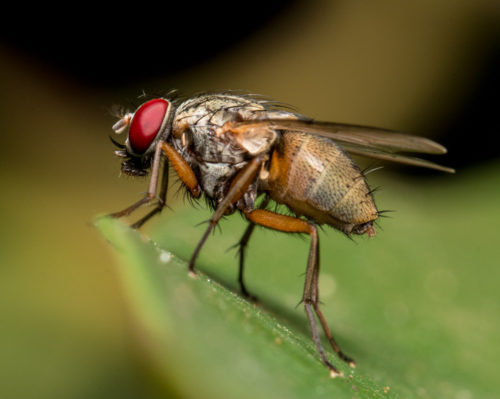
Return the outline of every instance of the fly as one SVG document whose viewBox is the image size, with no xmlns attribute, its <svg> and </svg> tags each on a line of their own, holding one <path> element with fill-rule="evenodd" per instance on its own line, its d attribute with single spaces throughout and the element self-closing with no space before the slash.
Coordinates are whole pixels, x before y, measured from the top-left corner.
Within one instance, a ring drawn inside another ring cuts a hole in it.
<svg viewBox="0 0 500 399">
<path fill-rule="evenodd" d="M 252 298 L 243 281 L 245 249 L 256 225 L 283 232 L 308 234 L 311 239 L 302 299 L 314 341 L 321 360 L 335 377 L 341 373 L 327 358 L 319 338 L 317 324 L 318 320 L 336 354 L 354 368 L 354 360 L 343 353 L 334 339 L 319 305 L 318 281 L 319 277 L 319 246 L 318 225 L 328 225 L 348 235 L 352 234 L 374 236 L 376 232 L 373 223 L 381 214 L 376 207 L 364 174 L 349 154 L 454 173 L 452 169 L 406 153 L 446 154 L 445 147 L 429 139 L 377 128 L 328 122 L 318 122 L 291 111 L 283 105 L 257 96 L 224 92 L 199 95 L 182 101 L 163 98 L 154 98 L 143 103 L 132 113 L 124 113 L 113 127 L 116 134 L 128 130 L 126 141 L 115 154 L 123 158 L 122 171 L 130 175 L 150 175 L 148 192 L 144 197 L 124 210 L 110 215 L 117 218 L 129 215 L 142 206 L 156 201 L 156 207 L 132 225 L 136 229 L 164 208 L 167 193 L 169 166 L 173 168 L 191 196 L 196 199 L 204 195 L 213 208 L 214 212 L 204 233 L 194 251 L 188 266 L 189 272 L 194 273 L 196 259 L 210 233 L 223 216 L 240 211 L 248 221 L 248 227 L 239 242 L 239 285 L 244 296 Z M 285 205 L 294 216 L 280 214 L 267 209 L 270 201 Z M 264 197 L 259 206 L 255 205 L 257 197 Z"/>
</svg>

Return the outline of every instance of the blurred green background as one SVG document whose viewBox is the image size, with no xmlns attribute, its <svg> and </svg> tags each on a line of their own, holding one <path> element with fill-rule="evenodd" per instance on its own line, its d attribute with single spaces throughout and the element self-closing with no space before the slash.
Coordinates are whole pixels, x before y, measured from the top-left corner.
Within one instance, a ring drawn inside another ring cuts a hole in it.
<svg viewBox="0 0 500 399">
<path fill-rule="evenodd" d="M 92 224 L 95 216 L 127 207 L 146 190 L 148 180 L 119 177 L 119 165 L 108 138 L 114 119 L 109 110 L 113 104 L 133 105 L 143 90 L 151 94 L 177 88 L 183 95 L 205 90 L 240 89 L 263 94 L 296 106 L 301 113 L 317 119 L 380 126 L 433 137 L 451 150 L 440 162 L 458 168 L 455 176 L 388 168 L 369 177 L 372 185 L 384 185 L 376 199 L 380 208 L 398 210 L 382 222 L 376 239 L 355 244 L 331 231 L 322 235 L 325 311 L 333 328 L 361 366 L 366 355 L 364 373 L 370 375 L 369 365 L 382 369 L 380 376 L 394 377 L 416 397 L 494 398 L 500 389 L 496 380 L 499 321 L 498 223 L 500 219 L 500 203 L 498 145 L 499 8 L 497 1 L 433 1 L 403 2 L 388 0 L 369 2 L 347 1 L 281 2 L 268 8 L 259 2 L 246 12 L 222 3 L 196 10 L 174 5 L 145 19 L 146 12 L 95 17 L 93 10 L 81 10 L 84 23 L 75 21 L 70 13 L 59 18 L 37 15 L 20 19 L 15 27 L 3 26 L 0 39 L 0 128 L 3 152 L 1 157 L 0 298 L 0 397 L 11 398 L 187 397 L 178 384 L 167 393 L 158 387 L 130 326 L 135 323 L 119 280 L 113 251 Z M 293 309 L 300 298 L 307 242 L 260 231 L 251 245 L 248 284 L 274 310 L 306 323 L 302 308 Z M 173 195 L 168 198 L 172 208 L 143 229 L 171 250 L 187 258 L 204 228 L 193 226 L 207 217 Z M 208 242 L 198 264 L 236 289 L 236 260 L 225 248 L 236 242 L 245 224 L 237 215 Z M 287 254 L 299 245 L 305 254 L 286 258 L 284 266 L 263 272 L 263 262 L 273 250 L 265 245 L 276 238 Z M 439 363 L 426 373 L 426 361 L 433 356 L 449 359 L 438 374 Z M 388 362 L 374 362 L 379 350 Z M 382 339 L 383 345 L 368 341 L 367 336 Z M 416 389 L 419 375 L 425 381 Z"/>
</svg>

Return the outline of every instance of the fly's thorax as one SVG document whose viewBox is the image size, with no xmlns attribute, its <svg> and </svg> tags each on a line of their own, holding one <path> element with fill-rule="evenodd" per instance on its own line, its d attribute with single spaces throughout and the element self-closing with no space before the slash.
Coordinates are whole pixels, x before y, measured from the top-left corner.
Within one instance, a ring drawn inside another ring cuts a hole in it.
<svg viewBox="0 0 500 399">
<path fill-rule="evenodd" d="M 206 94 L 187 100 L 179 105 L 173 119 L 171 140 L 174 146 L 193 169 L 205 194 L 209 197 L 218 201 L 222 198 L 235 175 L 253 156 L 269 150 L 277 136 L 276 132 L 267 130 L 257 132 L 250 129 L 243 135 L 236 137 L 231 134 L 220 136 L 216 134 L 216 130 L 228 122 L 244 120 L 258 119 L 266 115 L 289 115 L 285 112 L 270 111 L 262 104 L 248 96 L 243 96 L 224 94 Z M 246 206 L 252 202 L 250 198 L 244 197 Z"/>
<path fill-rule="evenodd" d="M 173 136 L 184 141 L 191 140 L 193 149 L 201 159 L 213 162 L 240 162 L 242 156 L 248 158 L 269 150 L 278 135 L 273 129 L 247 129 L 243 135 L 237 135 L 227 134 L 222 137 L 216 134 L 217 130 L 229 122 L 235 122 L 268 119 L 297 119 L 297 114 L 276 108 L 271 102 L 248 95 L 239 95 L 227 93 L 201 95 L 187 100 L 179 105 L 173 118 L 172 131 Z"/>
<path fill-rule="evenodd" d="M 258 101 L 249 96 L 238 95 L 225 93 L 217 93 L 215 94 L 205 94 L 191 98 L 181 103 L 178 107 L 176 113 L 176 119 L 182 120 L 189 119 L 189 124 L 194 124 L 198 123 L 198 119 L 205 124 L 214 124 L 221 125 L 230 120 L 236 115 L 240 116 L 242 120 L 252 119 L 256 118 L 255 114 L 266 111 L 265 106 Z"/>
<path fill-rule="evenodd" d="M 216 129 L 228 122 L 236 120 L 253 119 L 256 114 L 265 112 L 265 108 L 261 104 L 243 96 L 220 94 L 208 94 L 192 98 L 180 104 L 176 111 L 173 121 L 173 136 L 179 140 L 188 143 L 198 159 L 209 162 L 216 162 L 239 163 L 244 159 L 246 151 L 231 140 L 215 136 Z"/>
<path fill-rule="evenodd" d="M 336 144 L 328 139 L 304 133 L 292 132 L 284 132 L 279 144 L 273 152 L 269 169 L 269 175 L 266 187 L 271 197 L 278 202 L 285 204 L 293 211 L 309 218 L 320 224 L 328 224 L 347 233 L 360 231 L 357 226 L 372 222 L 378 215 L 370 190 L 360 169 L 348 155 Z"/>
<path fill-rule="evenodd" d="M 212 133 L 216 128 L 221 126 L 230 121 L 255 119 L 260 114 L 265 112 L 265 107 L 257 102 L 243 96 L 219 94 L 207 94 L 188 99 L 179 105 L 176 111 L 173 122 L 173 128 L 174 134 L 181 132 L 187 127 L 198 130 L 205 133 Z"/>
</svg>

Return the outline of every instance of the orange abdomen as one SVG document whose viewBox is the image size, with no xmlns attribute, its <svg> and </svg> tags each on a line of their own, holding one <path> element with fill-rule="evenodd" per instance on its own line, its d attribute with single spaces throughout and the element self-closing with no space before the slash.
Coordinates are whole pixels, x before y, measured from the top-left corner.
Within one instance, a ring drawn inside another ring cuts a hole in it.
<svg viewBox="0 0 500 399">
<path fill-rule="evenodd" d="M 269 194 L 275 201 L 286 205 L 295 213 L 306 217 L 320 224 L 328 224 L 346 233 L 350 234 L 355 226 L 370 222 L 376 219 L 378 215 L 370 190 L 360 169 L 354 162 L 339 146 L 329 139 L 300 132 L 284 132 L 280 144 L 272 153 L 267 187 Z"/>
</svg>

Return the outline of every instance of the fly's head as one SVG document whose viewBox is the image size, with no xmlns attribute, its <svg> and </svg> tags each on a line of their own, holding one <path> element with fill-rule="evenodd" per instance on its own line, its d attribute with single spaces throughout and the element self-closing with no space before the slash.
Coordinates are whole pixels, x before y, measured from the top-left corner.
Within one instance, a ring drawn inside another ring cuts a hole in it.
<svg viewBox="0 0 500 399">
<path fill-rule="evenodd" d="M 128 128 L 127 137 L 124 144 L 121 144 L 112 139 L 112 140 L 120 149 L 114 152 L 118 157 L 125 158 L 121 167 L 122 172 L 129 175 L 138 176 L 145 176 L 150 168 L 155 151 L 156 145 L 160 139 L 166 140 L 170 134 L 170 117 L 173 113 L 171 103 L 165 99 L 161 98 L 155 98 L 140 105 L 134 113 L 127 112 L 120 116 L 120 120 L 113 125 L 113 129 L 115 133 L 119 134 L 123 132 Z"/>
</svg>

